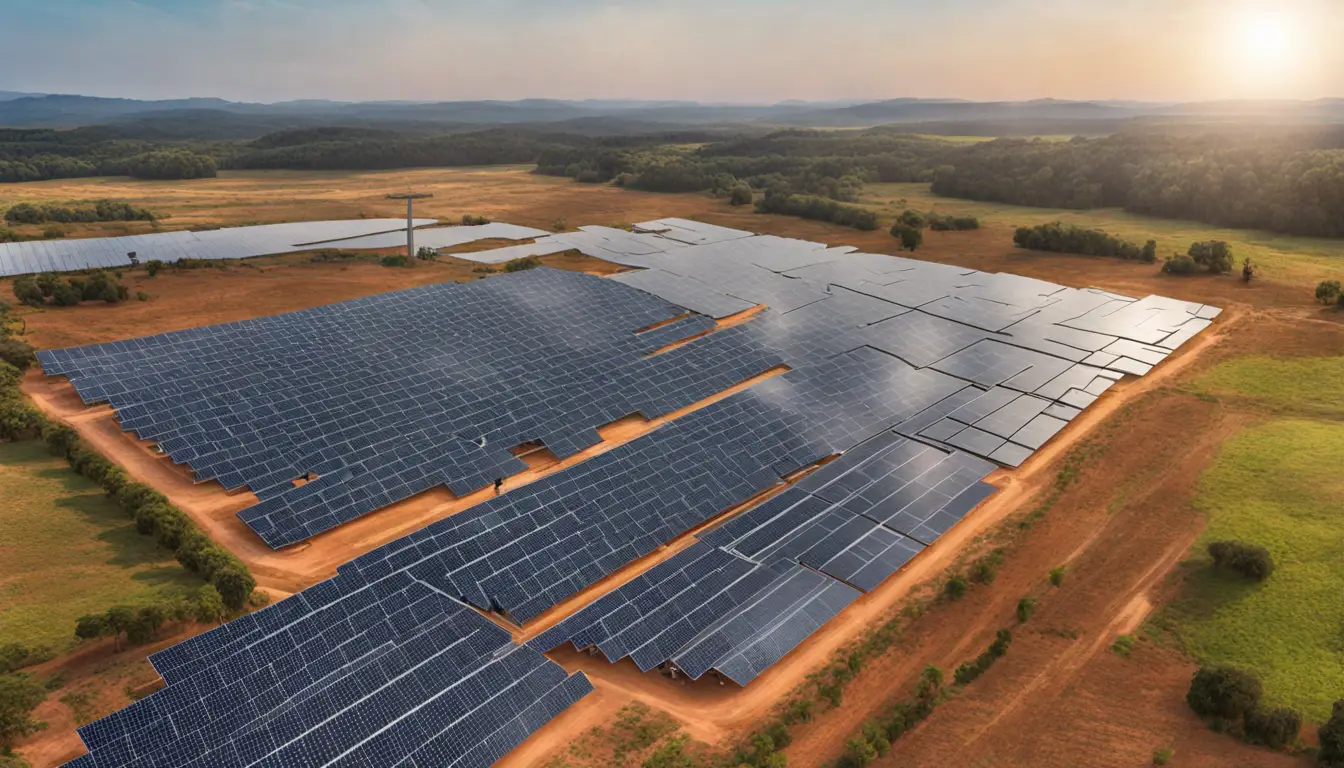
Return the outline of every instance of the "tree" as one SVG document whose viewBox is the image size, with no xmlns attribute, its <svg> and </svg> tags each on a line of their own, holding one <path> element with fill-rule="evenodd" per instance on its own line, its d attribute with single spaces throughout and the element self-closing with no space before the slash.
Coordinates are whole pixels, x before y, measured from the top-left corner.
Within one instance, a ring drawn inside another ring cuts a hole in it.
<svg viewBox="0 0 1344 768">
<path fill-rule="evenodd" d="M 731 205 L 735 206 L 748 205 L 754 203 L 754 194 L 751 187 L 746 184 L 738 184 L 732 188 L 729 201 Z"/>
<path fill-rule="evenodd" d="M 1299 712 L 1290 708 L 1280 708 L 1267 711 L 1256 708 L 1247 711 L 1244 716 L 1244 731 L 1247 737 L 1272 749 L 1280 750 L 1290 745 L 1297 739 L 1302 723 L 1302 718 Z"/>
<path fill-rule="evenodd" d="M 1232 570 L 1257 581 L 1265 581 L 1274 571 L 1274 563 L 1268 550 L 1260 546 L 1237 541 L 1214 541 L 1207 544 L 1207 550 L 1212 558 L 1216 568 Z"/>
<path fill-rule="evenodd" d="M 129 630 L 136 618 L 135 609 L 129 606 L 114 606 L 105 613 L 105 633 L 114 639 L 114 649 L 119 652 L 121 648 L 121 635 Z"/>
<path fill-rule="evenodd" d="M 46 297 L 35 279 L 28 277 L 22 277 L 15 280 L 13 287 L 13 292 L 17 300 L 25 305 L 37 307 L 44 306 Z"/>
<path fill-rule="evenodd" d="M 1149 263 L 1155 263 L 1157 260 L 1157 241 L 1149 239 L 1144 245 L 1141 256 L 1143 261 Z"/>
<path fill-rule="evenodd" d="M 167 618 L 164 608 L 155 604 L 149 604 L 138 607 L 130 624 L 126 629 L 128 642 L 134 645 L 140 645 L 145 644 L 153 640 Z"/>
<path fill-rule="evenodd" d="M 891 230 L 891 234 L 900 240 L 903 249 L 913 252 L 917 250 L 922 243 L 923 237 L 923 230 L 900 223 L 896 223 Z"/>
<path fill-rule="evenodd" d="M 1315 295 L 1318 302 L 1326 305 L 1338 303 L 1341 293 L 1341 283 L 1337 280 L 1322 281 L 1316 288 Z"/>
<path fill-rule="evenodd" d="M 1242 719 L 1245 713 L 1257 707 L 1261 696 L 1261 684 L 1253 674 L 1229 666 L 1200 667 L 1193 677 L 1186 699 L 1189 706 L 1197 715 L 1227 721 Z"/>
<path fill-rule="evenodd" d="M 240 567 L 232 565 L 213 574 L 210 580 L 218 591 L 225 605 L 231 610 L 237 611 L 242 610 L 255 587 L 255 580 L 244 570 Z"/>
<path fill-rule="evenodd" d="M 102 614 L 91 614 L 79 617 L 76 623 L 75 633 L 76 637 L 82 640 L 90 640 L 104 637 L 108 631 L 106 613 Z"/>
<path fill-rule="evenodd" d="M 226 614 L 226 608 L 221 595 L 214 585 L 206 584 L 199 589 L 193 599 L 194 617 L 198 622 L 207 623 L 222 621 Z"/>
<path fill-rule="evenodd" d="M 855 737 L 847 740 L 845 751 L 838 764 L 840 768 L 863 768 L 878 758 L 876 749 L 865 739 L 861 737 Z"/>
<path fill-rule="evenodd" d="M 1324 768 L 1344 768 L 1344 698 L 1333 703 L 1332 714 L 1328 721 L 1320 726 L 1318 733 L 1320 744 L 1320 749 L 1318 755 L 1318 765 Z"/>
<path fill-rule="evenodd" d="M 910 209 L 905 209 L 899 216 L 897 221 L 904 226 L 918 229 L 922 229 L 929 225 L 929 220 L 923 213 Z"/>
<path fill-rule="evenodd" d="M 0 338 L 0 361 L 13 366 L 20 371 L 27 370 L 35 360 L 33 347 L 25 341 L 18 339 L 8 339 Z"/>
<path fill-rule="evenodd" d="M 15 742 L 20 738 L 41 729 L 44 724 L 31 718 L 31 713 L 46 699 L 46 692 L 43 687 L 25 676 L 10 674 L 0 676 L 0 752 L 7 754 L 11 752 Z"/>
<path fill-rule="evenodd" d="M 1198 265 L 1215 274 L 1224 274 L 1231 271 L 1233 263 L 1233 256 L 1231 247 L 1225 241 L 1205 241 L 1192 244 L 1187 255 Z"/>
<path fill-rule="evenodd" d="M 58 306 L 75 306 L 79 304 L 84 300 L 83 295 L 82 284 L 77 284 L 73 281 L 61 283 L 54 291 L 53 296 L 53 303 Z"/>
</svg>

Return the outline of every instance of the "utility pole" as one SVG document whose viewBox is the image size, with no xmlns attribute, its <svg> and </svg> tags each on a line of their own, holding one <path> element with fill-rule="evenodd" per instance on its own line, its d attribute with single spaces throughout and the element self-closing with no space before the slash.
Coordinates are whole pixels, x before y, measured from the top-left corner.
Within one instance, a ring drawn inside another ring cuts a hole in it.
<svg viewBox="0 0 1344 768">
<path fill-rule="evenodd" d="M 387 199 L 405 199 L 407 203 L 407 257 L 408 261 L 413 261 L 416 257 L 413 232 L 414 228 L 413 217 L 413 201 L 416 199 L 433 198 L 433 194 L 429 193 L 411 193 L 388 194 Z"/>
</svg>

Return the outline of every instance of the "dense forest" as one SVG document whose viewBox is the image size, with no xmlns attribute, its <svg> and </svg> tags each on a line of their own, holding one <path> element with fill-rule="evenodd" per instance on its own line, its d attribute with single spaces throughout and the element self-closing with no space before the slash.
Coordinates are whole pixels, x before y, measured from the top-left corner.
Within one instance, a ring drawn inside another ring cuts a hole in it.
<svg viewBox="0 0 1344 768">
<path fill-rule="evenodd" d="M 1296 135 L 1261 138 L 1224 136 L 1184 137 L 1147 133 L 1056 143 L 1035 141 L 1001 140 L 966 147 L 934 173 L 933 191 L 941 195 L 1032 206 L 1082 209 L 1105 206 L 1123 207 L 1133 212 L 1242 228 L 1258 228 L 1293 234 L 1344 237 L 1344 151 L 1335 148 L 1340 134 L 1320 133 L 1313 139 Z"/>
<path fill-rule="evenodd" d="M 1150 126 L 1101 138 L 1060 142 L 1012 139 L 966 144 L 896 132 L 890 127 L 859 131 L 784 130 L 771 133 L 694 129 L 640 135 L 586 136 L 516 126 L 464 132 L 427 134 L 362 127 L 319 127 L 281 131 L 247 142 L 154 142 L 128 138 L 123 133 L 96 126 L 68 131 L 0 129 L 0 182 L 98 175 L 130 175 L 142 178 L 191 178 L 214 175 L 215 169 L 353 170 L 536 163 L 536 173 L 657 192 L 713 192 L 727 196 L 742 184 L 757 190 L 853 203 L 870 182 L 931 181 L 936 194 L 1029 206 L 1080 209 L 1113 205 L 1138 213 L 1305 235 L 1344 237 L 1344 128 L 1160 130 Z"/>
</svg>

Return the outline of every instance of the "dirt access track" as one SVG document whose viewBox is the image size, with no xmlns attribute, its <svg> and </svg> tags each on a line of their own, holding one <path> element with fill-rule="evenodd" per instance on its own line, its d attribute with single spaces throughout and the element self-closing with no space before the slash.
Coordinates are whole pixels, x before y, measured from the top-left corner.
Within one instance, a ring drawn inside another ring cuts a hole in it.
<svg viewBox="0 0 1344 768">
<path fill-rule="evenodd" d="M 723 746 L 760 725 L 772 709 L 812 671 L 828 662 L 833 653 L 875 625 L 916 588 L 952 564 L 965 547 L 1052 483 L 1054 466 L 1069 449 L 1128 404 L 1165 384 L 1222 339 L 1221 328 L 1237 320 L 1242 309 L 1231 309 L 1215 325 L 1142 379 L 1126 379 L 1107 393 L 1021 468 L 995 472 L 988 480 L 1001 489 L 896 576 L 849 607 L 746 688 L 706 681 L 669 680 L 656 672 L 640 673 L 629 660 L 614 664 L 570 650 L 553 653 L 551 657 L 571 671 L 584 670 L 598 689 L 510 753 L 502 765 L 522 766 L 544 763 L 569 742 L 567 736 L 610 721 L 621 707 L 636 700 L 675 716 L 695 740 Z M 279 597 L 333 575 L 337 566 L 362 553 L 489 498 L 488 488 L 458 499 L 445 489 L 435 489 L 282 551 L 272 551 L 235 516 L 257 500 L 251 493 L 228 493 L 215 482 L 195 483 L 190 472 L 121 429 L 110 406 L 85 407 L 66 380 L 31 372 L 22 387 L 46 413 L 69 424 L 138 480 L 159 489 L 217 540 L 247 562 L 260 584 Z M 543 450 L 525 455 L 529 469 L 505 481 L 506 491 L 605 451 L 780 371 L 772 371 L 659 420 L 629 417 L 600 430 L 604 442 L 562 463 Z M 514 633 L 520 640 L 537 634 L 596 597 L 624 583 L 689 543 L 689 533 Z M 944 651 L 954 655 L 970 655 L 979 641 L 980 623 L 970 619 Z M 847 701 L 844 718 L 834 718 L 833 730 L 847 734 L 862 718 L 857 704 Z M 843 743 L 844 737 L 821 729 L 825 716 L 813 725 L 819 750 Z M 1189 546 L 1189 538 L 1167 543 L 1173 556 L 1179 556 Z M 1130 605 L 1125 616 L 1141 620 L 1142 612 Z M 799 757 L 792 764 L 813 765 L 810 758 Z M 884 688 L 872 689 L 874 696 L 885 697 Z M 806 737 L 794 751 L 805 750 Z"/>
</svg>

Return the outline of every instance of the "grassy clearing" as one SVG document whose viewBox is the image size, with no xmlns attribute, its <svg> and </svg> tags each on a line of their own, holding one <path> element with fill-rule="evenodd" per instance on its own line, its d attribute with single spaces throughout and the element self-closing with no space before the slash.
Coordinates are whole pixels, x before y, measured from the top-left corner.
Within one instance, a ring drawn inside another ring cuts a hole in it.
<svg viewBox="0 0 1344 768">
<path fill-rule="evenodd" d="M 170 554 L 157 548 L 153 538 L 140 536 L 133 525 L 96 485 L 70 471 L 63 460 L 51 457 L 39 441 L 0 444 L 0 566 L 0 641 L 50 647 L 59 653 L 74 645 L 73 627 L 77 616 L 105 610 L 113 604 L 137 604 L 161 596 L 181 594 L 201 586 L 198 578 L 183 569 Z"/>
<path fill-rule="evenodd" d="M 1202 479 L 1195 503 L 1210 521 L 1187 574 L 1180 598 L 1166 611 L 1165 622 L 1180 637 L 1188 651 L 1202 661 L 1228 663 L 1252 670 L 1261 677 L 1269 703 L 1294 707 L 1318 722 L 1329 716 L 1331 703 L 1344 691 L 1344 517 L 1339 513 L 1344 500 L 1344 424 L 1280 418 L 1248 429 L 1228 441 Z M 1261 585 L 1212 568 L 1202 550 L 1209 540 L 1240 539 L 1267 547 L 1277 566 L 1272 578 Z"/>
<path fill-rule="evenodd" d="M 1290 410 L 1305 414 L 1317 414 L 1336 418 L 1344 416 L 1344 357 L 1331 357 L 1282 360 L 1267 357 L 1251 356 L 1223 362 L 1198 378 L 1193 384 L 1196 391 L 1220 397 L 1242 398 L 1276 410 Z"/>
<path fill-rule="evenodd" d="M 949 214 L 977 216 L 984 226 L 1032 226 L 1057 221 L 1101 230 L 1141 244 L 1149 239 L 1157 239 L 1159 256 L 1166 256 L 1176 252 L 1185 253 L 1194 241 L 1223 240 L 1232 245 L 1239 268 L 1241 258 L 1250 257 L 1263 277 L 1313 286 L 1322 279 L 1340 279 L 1344 274 L 1344 241 L 1322 238 L 1297 237 L 1253 230 L 1228 229 L 1199 223 L 1130 214 L 1118 209 L 1076 210 L 1036 208 L 970 201 L 933 195 L 928 184 L 918 183 L 868 184 L 862 198 L 864 203 L 884 209 L 884 215 L 894 216 L 904 207 Z"/>
</svg>

